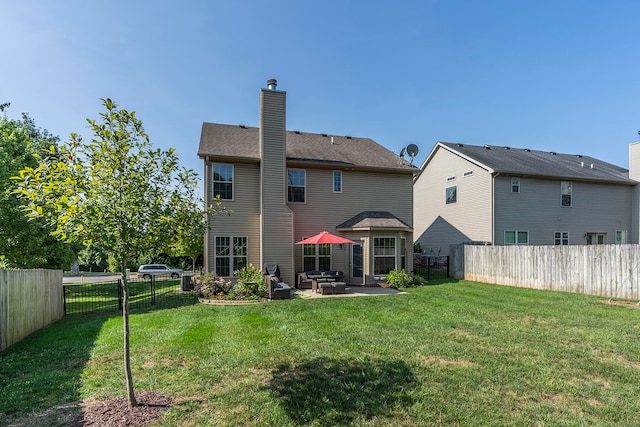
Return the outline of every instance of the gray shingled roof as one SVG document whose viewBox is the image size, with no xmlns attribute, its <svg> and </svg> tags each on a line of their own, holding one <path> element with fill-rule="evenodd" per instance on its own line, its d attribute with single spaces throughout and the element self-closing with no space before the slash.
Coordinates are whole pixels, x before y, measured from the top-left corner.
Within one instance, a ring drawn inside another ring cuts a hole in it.
<svg viewBox="0 0 640 427">
<path fill-rule="evenodd" d="M 336 229 L 363 229 L 380 228 L 391 229 L 389 228 L 398 229 L 406 229 L 411 230 L 410 226 L 389 212 L 385 211 L 364 211 L 337 226 Z"/>
<path fill-rule="evenodd" d="M 633 184 L 637 182 L 630 179 L 627 169 L 605 162 L 589 156 L 568 154 L 490 145 L 481 146 L 444 142 L 438 142 L 443 146 L 495 171 L 500 173 L 517 175 L 562 178 L 569 179 Z"/>
<path fill-rule="evenodd" d="M 416 168 L 412 166 L 397 155 L 371 139 L 354 137 L 317 134 L 294 131 L 286 131 L 286 160 L 358 168 L 376 168 L 391 169 L 410 173 L 416 172 Z M 209 156 L 219 158 L 229 158 L 253 160 L 259 161 L 259 129 L 254 127 L 208 123 L 203 124 L 198 155 L 202 157 Z"/>
</svg>

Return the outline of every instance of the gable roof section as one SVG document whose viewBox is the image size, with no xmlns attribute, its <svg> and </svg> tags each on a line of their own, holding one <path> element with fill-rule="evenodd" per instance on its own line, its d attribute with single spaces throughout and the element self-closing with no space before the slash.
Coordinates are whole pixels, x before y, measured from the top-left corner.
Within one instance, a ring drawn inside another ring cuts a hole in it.
<svg viewBox="0 0 640 427">
<path fill-rule="evenodd" d="M 288 163 L 305 164 L 329 167 L 363 169 L 384 169 L 396 172 L 415 173 L 417 169 L 399 156 L 369 138 L 361 138 L 308 133 L 295 131 L 286 131 L 286 155 Z M 211 157 L 233 160 L 260 161 L 259 138 L 259 128 L 243 126 L 208 123 L 203 124 L 198 154 L 200 158 Z"/>
<path fill-rule="evenodd" d="M 430 159 L 438 149 L 443 148 L 472 162 L 493 173 L 521 176 L 530 176 L 544 178 L 557 178 L 601 182 L 605 182 L 634 185 L 638 182 L 629 179 L 629 174 L 627 169 L 597 159 L 589 156 L 566 154 L 553 152 L 489 145 L 482 146 L 444 142 L 438 142 L 421 168 L 424 169 Z"/>
<path fill-rule="evenodd" d="M 407 224 L 389 212 L 385 211 L 364 211 L 335 227 L 337 230 L 350 231 L 357 230 L 388 229 L 412 231 L 412 228 Z"/>
</svg>

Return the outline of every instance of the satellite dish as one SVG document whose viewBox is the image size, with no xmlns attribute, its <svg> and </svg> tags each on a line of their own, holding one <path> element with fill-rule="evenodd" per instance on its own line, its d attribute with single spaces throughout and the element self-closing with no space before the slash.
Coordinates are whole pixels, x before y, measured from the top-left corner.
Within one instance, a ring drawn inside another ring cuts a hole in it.
<svg viewBox="0 0 640 427">
<path fill-rule="evenodd" d="M 402 157 L 404 156 L 406 148 L 404 147 L 403 147 L 400 152 L 399 156 Z M 640 135 L 640 132 L 639 133 Z"/>
<path fill-rule="evenodd" d="M 413 144 L 409 144 L 406 148 L 407 155 L 408 154 L 411 158 L 411 164 L 413 164 L 413 160 L 416 155 L 417 155 L 419 150 L 417 145 Z"/>
</svg>

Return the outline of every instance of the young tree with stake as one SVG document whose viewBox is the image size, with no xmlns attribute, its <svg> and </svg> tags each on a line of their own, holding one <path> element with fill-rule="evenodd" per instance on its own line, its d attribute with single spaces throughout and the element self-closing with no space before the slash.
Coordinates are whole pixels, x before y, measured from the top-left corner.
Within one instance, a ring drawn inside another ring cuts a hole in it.
<svg viewBox="0 0 640 427">
<path fill-rule="evenodd" d="M 44 218 L 54 227 L 52 234 L 62 240 L 96 244 L 119 260 L 122 275 L 123 293 L 124 363 L 129 408 L 137 406 L 132 379 L 130 357 L 129 314 L 128 310 L 129 290 L 127 275 L 127 259 L 152 248 L 167 248 L 175 237 L 172 231 L 186 228 L 181 222 L 195 210 L 205 217 L 206 210 L 194 195 L 198 177 L 193 171 L 180 168 L 174 149 L 163 151 L 153 148 L 140 120 L 131 112 L 120 108 L 110 99 L 101 99 L 106 111 L 101 113 L 99 121 L 87 119 L 94 137 L 86 144 L 79 135 L 72 133 L 68 142 L 52 146 L 41 156 L 37 156 L 39 161 L 37 168 L 24 168 L 16 178 L 18 185 L 16 192 L 24 201 L 24 210 L 29 219 Z M 220 204 L 216 204 L 210 211 L 220 210 Z"/>
</svg>

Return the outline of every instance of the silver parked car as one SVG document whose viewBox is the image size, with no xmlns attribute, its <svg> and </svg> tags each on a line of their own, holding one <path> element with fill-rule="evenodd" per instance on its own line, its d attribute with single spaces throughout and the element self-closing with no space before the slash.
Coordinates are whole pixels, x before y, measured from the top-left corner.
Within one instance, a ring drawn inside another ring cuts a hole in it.
<svg viewBox="0 0 640 427">
<path fill-rule="evenodd" d="M 183 273 L 183 269 L 175 269 L 171 268 L 164 264 L 149 264 L 145 265 L 141 265 L 138 270 L 138 276 L 148 280 L 152 276 L 165 275 L 169 276 L 169 275 L 173 278 L 179 278 Z"/>
</svg>

